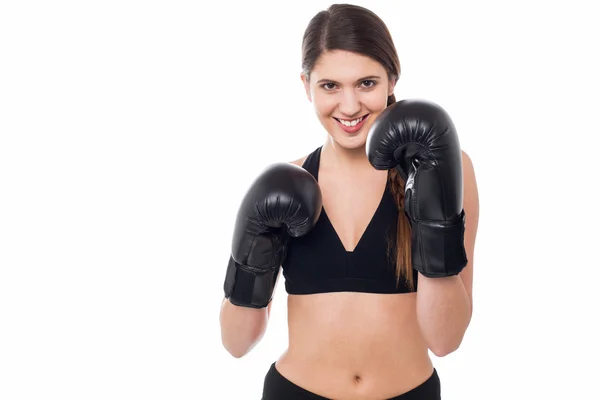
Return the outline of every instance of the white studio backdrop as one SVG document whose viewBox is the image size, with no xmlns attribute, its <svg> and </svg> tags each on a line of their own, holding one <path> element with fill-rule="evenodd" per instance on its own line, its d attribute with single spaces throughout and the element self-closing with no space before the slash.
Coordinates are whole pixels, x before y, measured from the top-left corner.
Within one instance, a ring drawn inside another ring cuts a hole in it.
<svg viewBox="0 0 600 400">
<path fill-rule="evenodd" d="M 265 371 L 287 346 L 286 295 L 280 280 L 267 333 L 259 345 L 243 358 L 234 360 L 221 346 L 218 316 L 236 209 L 250 181 L 269 163 L 300 158 L 326 139 L 305 95 L 299 78 L 301 36 L 311 16 L 330 5 L 324 1 L 264 2 L 120 1 L 1 2 L 0 16 L 0 398 L 6 400 L 37 399 L 259 399 Z M 499 3 L 468 1 L 367 1 L 355 2 L 377 12 L 391 28 L 403 69 L 396 91 L 397 99 L 416 97 L 437 101 L 449 111 L 458 127 L 462 148 L 472 157 L 479 186 L 481 212 L 475 259 L 473 320 L 459 351 L 433 361 L 440 374 L 444 399 L 597 398 L 595 379 L 598 369 L 598 256 L 597 168 L 594 142 L 598 137 L 598 24 L 590 2 L 507 1 Z"/>
</svg>

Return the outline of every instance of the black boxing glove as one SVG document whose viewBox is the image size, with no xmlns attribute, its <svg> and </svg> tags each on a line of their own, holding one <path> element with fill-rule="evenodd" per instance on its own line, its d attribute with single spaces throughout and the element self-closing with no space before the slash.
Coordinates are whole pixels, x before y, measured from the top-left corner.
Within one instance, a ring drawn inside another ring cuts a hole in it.
<svg viewBox="0 0 600 400">
<path fill-rule="evenodd" d="M 426 277 L 444 277 L 458 274 L 468 264 L 464 244 L 465 216 L 463 204 L 462 157 L 458 136 L 453 122 L 447 112 L 435 103 L 419 100 L 401 100 L 387 107 L 374 122 L 369 132 L 367 140 L 367 155 L 370 162 L 375 168 L 380 170 L 396 168 L 405 181 L 405 190 L 404 211 L 411 223 L 411 248 L 413 267 Z"/>
<path fill-rule="evenodd" d="M 317 181 L 308 171 L 294 164 L 286 163 L 277 163 L 266 168 L 253 182 L 243 199 L 237 215 L 233 234 L 232 249 L 224 284 L 225 297 L 235 305 L 254 308 L 265 308 L 271 301 L 281 265 L 285 256 L 286 247 L 289 237 L 299 237 L 309 232 L 317 222 L 322 208 L 322 197 Z"/>
</svg>

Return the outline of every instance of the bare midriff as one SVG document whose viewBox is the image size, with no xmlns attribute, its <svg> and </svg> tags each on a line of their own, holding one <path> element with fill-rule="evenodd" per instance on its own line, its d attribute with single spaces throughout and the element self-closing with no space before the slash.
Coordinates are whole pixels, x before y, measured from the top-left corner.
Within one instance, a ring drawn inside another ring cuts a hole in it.
<svg viewBox="0 0 600 400">
<path fill-rule="evenodd" d="M 379 294 L 342 292 L 332 293 L 288 296 L 289 347 L 277 361 L 276 367 L 280 374 L 295 384 L 309 391 L 331 399 L 342 399 L 355 400 L 396 397 L 420 385 L 432 375 L 433 369 L 427 346 L 421 334 L 416 317 L 416 294 Z"/>
</svg>

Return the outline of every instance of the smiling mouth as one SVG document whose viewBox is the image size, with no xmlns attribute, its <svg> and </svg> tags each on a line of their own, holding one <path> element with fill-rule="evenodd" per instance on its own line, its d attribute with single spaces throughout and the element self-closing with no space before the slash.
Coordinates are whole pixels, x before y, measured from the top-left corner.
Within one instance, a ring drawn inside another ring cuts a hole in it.
<svg viewBox="0 0 600 400">
<path fill-rule="evenodd" d="M 369 115 L 370 114 L 366 114 L 361 117 L 351 120 L 345 120 L 334 117 L 333 118 L 339 123 L 345 127 L 351 128 L 355 127 L 366 119 Z"/>
</svg>

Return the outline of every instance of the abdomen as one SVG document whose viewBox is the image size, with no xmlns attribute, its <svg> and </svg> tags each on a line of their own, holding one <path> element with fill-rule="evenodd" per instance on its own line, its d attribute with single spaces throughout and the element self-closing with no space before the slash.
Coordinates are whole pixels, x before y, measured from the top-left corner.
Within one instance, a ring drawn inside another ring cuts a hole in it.
<svg viewBox="0 0 600 400">
<path fill-rule="evenodd" d="M 357 399 L 394 397 L 424 382 L 432 373 L 432 366 L 427 347 L 420 332 L 416 319 L 416 294 L 375 294 L 342 292 L 288 297 L 289 350 L 276 362 L 280 373 L 296 384 L 325 397 Z"/>
</svg>

